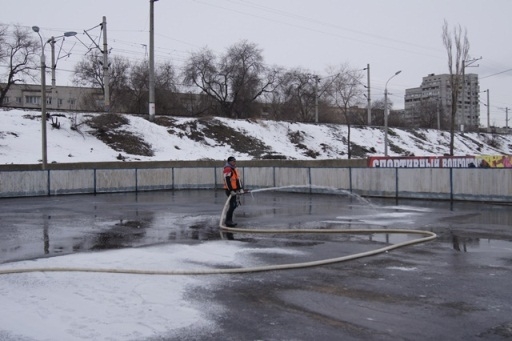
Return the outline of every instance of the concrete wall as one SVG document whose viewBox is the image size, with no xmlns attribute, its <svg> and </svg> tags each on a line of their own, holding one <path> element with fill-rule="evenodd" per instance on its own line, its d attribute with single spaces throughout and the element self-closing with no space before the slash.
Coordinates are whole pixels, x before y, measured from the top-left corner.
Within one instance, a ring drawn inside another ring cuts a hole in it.
<svg viewBox="0 0 512 341">
<path fill-rule="evenodd" d="M 506 168 L 492 169 L 467 169 L 468 172 L 462 172 L 466 169 L 453 169 L 453 182 L 452 180 L 454 200 L 472 200 L 472 198 L 477 197 L 479 201 L 501 201 L 512 202 L 512 171 Z M 502 199 L 509 198 L 506 200 Z"/>
<path fill-rule="evenodd" d="M 367 168 L 333 167 L 288 167 L 280 165 L 268 166 L 239 166 L 244 181 L 244 185 L 247 189 L 278 187 L 285 187 L 291 191 L 313 191 L 335 189 L 346 190 L 362 196 L 373 197 L 408 198 L 450 200 L 512 202 L 512 172 L 508 169 L 456 168 Z M 94 169 L 16 170 L 0 171 L 0 197 L 16 197 L 90 193 L 123 192 L 180 189 L 221 189 L 223 184 L 222 165 L 218 164 L 214 166 L 185 166 L 165 168 L 134 168 Z"/>
</svg>

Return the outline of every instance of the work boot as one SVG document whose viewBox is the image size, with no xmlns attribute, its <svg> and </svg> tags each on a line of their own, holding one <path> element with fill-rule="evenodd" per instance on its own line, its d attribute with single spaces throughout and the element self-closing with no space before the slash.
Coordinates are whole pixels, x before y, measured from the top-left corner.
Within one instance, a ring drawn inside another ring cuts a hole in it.
<svg viewBox="0 0 512 341">
<path fill-rule="evenodd" d="M 225 224 L 227 227 L 235 227 L 237 224 L 231 221 L 226 221 Z"/>
</svg>

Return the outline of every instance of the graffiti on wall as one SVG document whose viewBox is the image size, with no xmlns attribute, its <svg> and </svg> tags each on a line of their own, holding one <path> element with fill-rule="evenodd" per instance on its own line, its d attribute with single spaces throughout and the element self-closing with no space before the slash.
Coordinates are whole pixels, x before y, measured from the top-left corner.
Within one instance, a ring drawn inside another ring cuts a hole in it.
<svg viewBox="0 0 512 341">
<path fill-rule="evenodd" d="M 489 156 L 483 155 L 485 156 L 478 156 L 482 163 L 484 161 L 492 168 L 512 168 L 512 157 L 511 155 L 505 156 L 497 155 L 499 156 Z"/>
<path fill-rule="evenodd" d="M 481 155 L 477 156 L 445 156 L 403 157 L 368 157 L 368 167 L 395 168 L 512 168 L 512 156 L 496 155 Z"/>
</svg>

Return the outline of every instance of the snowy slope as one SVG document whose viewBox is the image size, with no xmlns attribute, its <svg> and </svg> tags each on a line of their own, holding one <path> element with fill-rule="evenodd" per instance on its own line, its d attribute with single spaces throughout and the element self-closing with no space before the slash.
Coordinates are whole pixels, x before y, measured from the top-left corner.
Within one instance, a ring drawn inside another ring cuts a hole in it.
<svg viewBox="0 0 512 341">
<path fill-rule="evenodd" d="M 98 138 L 95 130 L 84 123 L 92 114 L 66 113 L 57 118 L 61 129 L 53 128 L 49 120 L 47 126 L 47 154 L 49 163 L 90 162 L 117 161 L 120 153 L 126 161 L 211 160 L 220 160 L 231 154 L 242 160 L 258 159 L 265 155 L 275 158 L 298 160 L 327 159 L 346 159 L 348 127 L 344 125 L 329 124 L 321 125 L 261 120 L 235 120 L 224 118 L 199 119 L 193 118 L 171 117 L 172 126 L 166 126 L 148 121 L 146 117 L 124 115 L 130 122 L 117 130 L 138 137 L 151 147 L 153 155 L 147 156 L 127 153 L 121 148 L 115 149 Z M 32 164 L 40 162 L 42 153 L 41 140 L 41 124 L 39 111 L 5 110 L 0 112 L 0 164 Z M 441 155 L 449 153 L 450 132 L 433 130 L 405 130 L 390 128 L 388 154 L 392 156 L 421 155 Z M 512 154 L 512 136 L 472 133 L 456 134 L 455 155 L 483 155 Z M 351 127 L 352 158 L 384 155 L 384 129 L 380 127 Z M 81 123 L 78 130 L 71 129 L 72 123 Z M 248 149 L 247 144 L 254 144 Z"/>
</svg>

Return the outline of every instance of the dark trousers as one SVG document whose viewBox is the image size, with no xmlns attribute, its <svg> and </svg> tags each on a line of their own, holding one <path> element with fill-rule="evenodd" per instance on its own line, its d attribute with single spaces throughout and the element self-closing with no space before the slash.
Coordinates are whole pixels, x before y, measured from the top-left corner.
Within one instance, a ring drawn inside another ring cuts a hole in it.
<svg viewBox="0 0 512 341">
<path fill-rule="evenodd" d="M 234 195 L 230 198 L 229 205 L 229 207 L 226 214 L 226 222 L 232 222 L 233 216 L 233 214 L 235 210 L 238 206 L 237 201 L 237 197 L 238 196 Z M 230 191 L 226 191 L 226 195 L 228 196 L 230 195 Z"/>
</svg>

